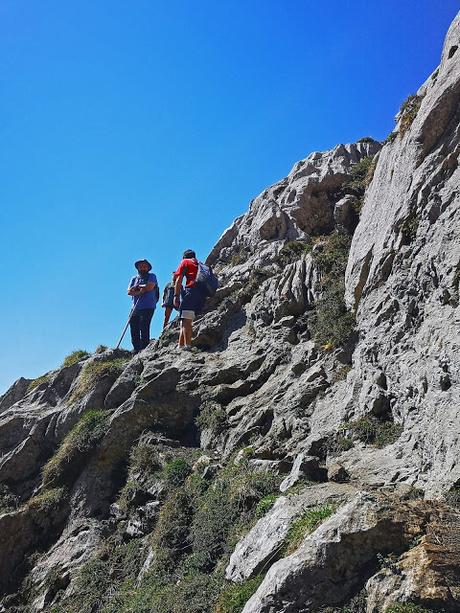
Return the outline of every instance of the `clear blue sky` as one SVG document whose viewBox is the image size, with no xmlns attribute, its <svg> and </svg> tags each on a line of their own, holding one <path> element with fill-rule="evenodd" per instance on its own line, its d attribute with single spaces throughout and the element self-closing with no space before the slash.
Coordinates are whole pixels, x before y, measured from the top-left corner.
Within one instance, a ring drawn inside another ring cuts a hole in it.
<svg viewBox="0 0 460 613">
<path fill-rule="evenodd" d="M 130 306 L 125 291 L 136 258 L 149 257 L 163 286 L 184 248 L 195 248 L 203 260 L 223 230 L 246 209 L 251 198 L 288 173 L 293 163 L 313 150 L 321 150 L 368 135 L 382 140 L 392 129 L 393 118 L 402 100 L 422 83 L 438 63 L 445 32 L 460 6 L 458 0 L 235 0 L 231 2 L 171 0 L 104 0 L 1 0 L 0 5 L 0 158 L 1 306 L 0 393 L 19 376 L 35 377 L 54 367 L 73 349 L 115 344 Z M 162 314 L 158 308 L 152 332 L 157 335 Z"/>
</svg>

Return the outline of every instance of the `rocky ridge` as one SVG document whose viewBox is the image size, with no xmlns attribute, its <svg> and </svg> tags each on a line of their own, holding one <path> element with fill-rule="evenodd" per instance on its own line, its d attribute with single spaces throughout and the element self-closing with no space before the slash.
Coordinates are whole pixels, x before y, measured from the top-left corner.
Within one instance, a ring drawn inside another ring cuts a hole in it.
<svg viewBox="0 0 460 613">
<path fill-rule="evenodd" d="M 93 354 L 75 353 L 62 367 L 34 381 L 19 379 L 0 400 L 0 610 L 11 612 L 205 611 L 259 613 L 306 611 L 459 611 L 460 514 L 459 509 L 459 310 L 460 252 L 459 235 L 460 20 L 457 16 L 447 34 L 440 66 L 401 110 L 394 133 L 382 144 L 368 138 L 309 156 L 296 164 L 288 176 L 263 192 L 218 240 L 207 260 L 218 272 L 222 285 L 197 323 L 193 353 L 178 351 L 176 323 L 139 355 L 105 349 Z"/>
</svg>

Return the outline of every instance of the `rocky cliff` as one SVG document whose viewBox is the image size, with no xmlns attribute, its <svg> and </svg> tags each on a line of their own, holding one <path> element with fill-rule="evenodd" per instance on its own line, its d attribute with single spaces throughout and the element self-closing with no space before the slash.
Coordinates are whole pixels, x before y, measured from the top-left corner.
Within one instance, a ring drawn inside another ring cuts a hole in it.
<svg viewBox="0 0 460 613">
<path fill-rule="evenodd" d="M 460 148 L 460 20 L 457 16 L 447 35 L 440 66 L 401 108 L 394 131 L 383 144 L 369 138 L 309 156 L 296 164 L 287 177 L 263 192 L 220 238 L 208 258 L 222 283 L 197 324 L 192 353 L 176 349 L 177 323 L 137 356 L 100 347 L 94 354 L 74 351 L 61 367 L 35 380 L 19 379 L 0 400 L 0 610 L 11 612 L 190 612 L 245 613 L 309 612 L 411 612 L 460 610 L 459 324 L 460 224 L 458 155 Z"/>
</svg>

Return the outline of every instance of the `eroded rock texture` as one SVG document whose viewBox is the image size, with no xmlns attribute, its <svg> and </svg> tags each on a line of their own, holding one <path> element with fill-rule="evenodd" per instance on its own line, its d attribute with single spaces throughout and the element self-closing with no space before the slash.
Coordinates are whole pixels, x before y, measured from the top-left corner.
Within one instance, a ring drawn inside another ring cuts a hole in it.
<svg viewBox="0 0 460 613">
<path fill-rule="evenodd" d="M 221 278 L 220 288 L 197 323 L 192 353 L 176 349 L 177 322 L 137 357 L 110 350 L 87 357 L 34 381 L 19 379 L 0 400 L 0 610 L 13 612 L 138 611 L 227 611 L 239 585 L 244 612 L 345 611 L 384 611 L 395 603 L 412 603 L 430 610 L 459 611 L 459 463 L 459 328 L 460 232 L 459 181 L 460 72 L 459 55 L 460 19 L 449 28 L 440 66 L 400 113 L 394 135 L 383 145 L 368 138 L 321 153 L 315 152 L 296 164 L 288 176 L 263 192 L 221 237 L 207 259 Z"/>
</svg>

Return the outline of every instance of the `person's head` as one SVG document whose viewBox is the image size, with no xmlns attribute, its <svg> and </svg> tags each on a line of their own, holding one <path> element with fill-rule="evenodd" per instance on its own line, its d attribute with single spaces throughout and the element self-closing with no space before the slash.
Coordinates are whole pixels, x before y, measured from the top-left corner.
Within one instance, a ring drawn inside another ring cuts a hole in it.
<svg viewBox="0 0 460 613">
<path fill-rule="evenodd" d="M 189 259 L 196 258 L 196 255 L 194 251 L 190 249 L 188 249 L 184 251 L 183 256 L 184 259 Z"/>
<path fill-rule="evenodd" d="M 143 260 L 139 260 L 135 262 L 135 266 L 139 273 L 141 274 L 145 274 L 149 272 L 152 268 L 152 266 L 148 260 L 144 259 Z"/>
</svg>

